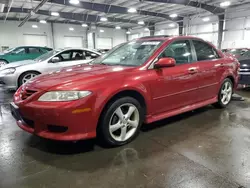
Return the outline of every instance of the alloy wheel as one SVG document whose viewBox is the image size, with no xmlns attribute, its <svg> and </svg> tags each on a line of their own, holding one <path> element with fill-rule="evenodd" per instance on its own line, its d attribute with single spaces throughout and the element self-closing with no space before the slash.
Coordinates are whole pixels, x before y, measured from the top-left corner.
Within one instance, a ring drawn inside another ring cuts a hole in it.
<svg viewBox="0 0 250 188">
<path fill-rule="evenodd" d="M 233 92 L 232 84 L 230 82 L 226 81 L 223 85 L 221 91 L 221 101 L 223 105 L 227 105 L 230 101 L 232 96 L 232 90 Z"/>
<path fill-rule="evenodd" d="M 110 119 L 109 124 L 109 130 L 110 134 L 114 140 L 119 141 L 125 141 L 132 137 L 135 133 L 139 125 L 140 119 L 140 118 L 139 112 L 136 106 L 130 103 L 126 103 L 126 104 L 121 105 L 115 110 Z"/>
<path fill-rule="evenodd" d="M 37 74 L 33 73 L 29 73 L 25 75 L 22 79 L 22 84 L 26 83 L 28 81 L 33 78 L 37 76 Z"/>
</svg>

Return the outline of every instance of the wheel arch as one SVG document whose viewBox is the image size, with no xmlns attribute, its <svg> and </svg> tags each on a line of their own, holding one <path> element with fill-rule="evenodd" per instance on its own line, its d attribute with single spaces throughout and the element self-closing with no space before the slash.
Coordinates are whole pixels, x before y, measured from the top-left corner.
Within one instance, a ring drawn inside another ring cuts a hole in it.
<svg viewBox="0 0 250 188">
<path fill-rule="evenodd" d="M 0 59 L 1 60 L 2 60 L 6 62 L 8 65 L 9 61 L 8 60 L 1 58 Z"/>
<path fill-rule="evenodd" d="M 25 74 L 29 72 L 34 72 L 38 74 L 43 74 L 41 72 L 34 70 L 28 70 L 24 72 L 19 75 L 17 80 L 17 84 L 19 87 L 20 79 L 21 77 Z"/>
</svg>

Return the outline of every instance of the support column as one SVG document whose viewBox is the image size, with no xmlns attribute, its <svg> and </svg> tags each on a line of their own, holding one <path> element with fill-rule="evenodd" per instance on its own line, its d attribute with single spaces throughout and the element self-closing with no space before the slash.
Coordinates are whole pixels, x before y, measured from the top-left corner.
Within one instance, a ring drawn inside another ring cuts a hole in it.
<svg viewBox="0 0 250 188">
<path fill-rule="evenodd" d="M 52 48 L 55 49 L 55 45 L 54 32 L 54 25 L 52 21 L 51 24 L 51 30 L 52 44 Z"/>
<path fill-rule="evenodd" d="M 150 36 L 154 36 L 155 34 L 155 24 L 150 24 L 148 28 L 149 28 L 150 32 Z"/>
<path fill-rule="evenodd" d="M 223 33 L 224 23 L 225 15 L 223 14 L 224 15 L 219 15 L 218 17 L 219 21 L 218 30 L 218 40 L 217 43 L 218 41 L 217 45 L 220 50 L 222 45 Z"/>
<path fill-rule="evenodd" d="M 183 19 L 182 21 L 178 23 L 179 27 L 179 35 L 182 36 L 183 34 L 183 30 L 184 24 Z"/>
</svg>

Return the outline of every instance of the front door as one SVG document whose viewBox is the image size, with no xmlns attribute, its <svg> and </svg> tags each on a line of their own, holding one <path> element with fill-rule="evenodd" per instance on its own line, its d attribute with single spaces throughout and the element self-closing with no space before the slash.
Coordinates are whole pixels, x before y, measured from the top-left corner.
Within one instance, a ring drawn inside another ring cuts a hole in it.
<svg viewBox="0 0 250 188">
<path fill-rule="evenodd" d="M 180 108 L 184 108 L 196 102 L 197 95 L 197 90 L 199 86 L 199 79 L 198 77 L 199 67 L 197 63 L 193 63 L 193 55 L 190 42 L 187 40 L 182 40 L 171 43 L 163 52 L 158 58 L 171 57 L 176 60 L 176 67 L 171 67 L 158 69 L 154 69 L 150 70 L 154 75 L 150 85 L 151 89 L 153 105 L 153 113 L 156 114 L 169 111 Z"/>
<path fill-rule="evenodd" d="M 7 62 L 12 62 L 25 60 L 28 59 L 28 49 L 24 47 L 19 47 L 9 53 L 6 58 L 9 61 Z"/>
</svg>

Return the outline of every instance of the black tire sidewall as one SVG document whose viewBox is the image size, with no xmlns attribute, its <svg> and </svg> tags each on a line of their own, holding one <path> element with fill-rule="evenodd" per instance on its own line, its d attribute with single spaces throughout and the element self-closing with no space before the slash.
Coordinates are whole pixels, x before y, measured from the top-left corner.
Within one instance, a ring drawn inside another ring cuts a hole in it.
<svg viewBox="0 0 250 188">
<path fill-rule="evenodd" d="M 221 87 L 219 91 L 218 98 L 218 105 L 223 108 L 225 108 L 231 101 L 233 92 L 232 92 L 230 101 L 226 104 L 223 104 L 221 100 L 221 92 L 225 83 L 228 82 L 231 84 L 232 89 L 233 91 L 233 85 L 232 81 L 228 78 L 226 78 L 221 85 Z"/>
<path fill-rule="evenodd" d="M 110 146 L 120 146 L 126 144 L 130 142 L 139 134 L 141 125 L 142 125 L 143 120 L 144 116 L 143 110 L 139 102 L 135 99 L 131 97 L 122 97 L 110 103 L 104 110 L 101 120 L 99 127 L 100 125 L 100 136 L 101 136 L 103 141 Z M 109 122 L 111 117 L 116 109 L 123 104 L 125 104 L 126 103 L 130 103 L 134 105 L 135 105 L 139 112 L 140 120 L 139 119 L 139 124 L 136 131 L 132 137 L 125 141 L 117 141 L 110 135 L 109 128 Z"/>
</svg>

